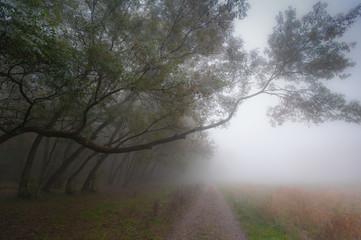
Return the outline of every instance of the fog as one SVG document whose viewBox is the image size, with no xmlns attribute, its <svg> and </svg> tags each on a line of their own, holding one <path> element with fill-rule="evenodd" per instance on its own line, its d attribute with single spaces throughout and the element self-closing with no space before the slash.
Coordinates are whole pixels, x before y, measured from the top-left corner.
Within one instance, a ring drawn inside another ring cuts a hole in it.
<svg viewBox="0 0 361 240">
<path fill-rule="evenodd" d="M 245 102 L 239 109 L 235 118 L 231 120 L 227 128 L 220 128 L 209 131 L 216 146 L 216 150 L 208 172 L 211 179 L 233 181 L 242 181 L 264 183 L 361 183 L 361 125 L 339 122 L 330 122 L 319 125 L 307 125 L 307 123 L 292 123 L 288 122 L 281 126 L 272 128 L 266 115 L 267 107 L 278 102 L 274 97 L 261 96 Z M 311 10 L 316 1 L 293 1 L 289 0 L 273 1 L 271 6 L 267 0 L 256 0 L 250 2 L 251 6 L 247 18 L 236 23 L 235 35 L 243 37 L 247 49 L 259 48 L 261 50 L 267 45 L 267 38 L 276 22 L 275 17 L 279 11 L 283 11 L 289 6 L 296 7 L 299 17 Z M 344 37 L 344 41 L 354 41 L 359 42 L 349 55 L 357 64 L 348 71 L 352 76 L 344 80 L 333 79 L 328 85 L 332 90 L 345 94 L 347 98 L 361 100 L 361 82 L 359 78 L 361 71 L 361 49 L 360 35 L 361 24 L 359 20 Z M 332 15 L 346 11 L 360 2 L 352 0 L 342 1 L 333 0 L 328 2 L 328 10 Z"/>
</svg>

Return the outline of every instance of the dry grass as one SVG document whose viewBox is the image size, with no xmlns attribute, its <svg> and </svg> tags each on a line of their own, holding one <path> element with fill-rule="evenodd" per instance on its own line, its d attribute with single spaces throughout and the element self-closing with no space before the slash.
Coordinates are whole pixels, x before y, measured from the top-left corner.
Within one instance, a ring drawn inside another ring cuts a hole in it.
<svg viewBox="0 0 361 240">
<path fill-rule="evenodd" d="M 347 188 L 343 187 L 325 187 L 316 189 L 303 187 L 268 187 L 252 185 L 233 185 L 228 187 L 226 193 L 243 222 L 254 217 L 262 219 L 260 226 L 266 225 L 271 226 L 283 236 L 283 239 L 325 240 L 361 240 L 361 190 L 360 186 L 356 186 Z M 248 217 L 242 219 L 246 214 Z M 263 239 L 258 237 L 257 239 Z"/>
</svg>

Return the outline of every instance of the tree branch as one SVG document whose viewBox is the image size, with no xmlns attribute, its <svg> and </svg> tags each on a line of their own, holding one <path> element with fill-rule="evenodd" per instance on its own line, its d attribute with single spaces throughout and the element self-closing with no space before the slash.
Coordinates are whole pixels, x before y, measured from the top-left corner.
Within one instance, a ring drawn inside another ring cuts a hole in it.
<svg viewBox="0 0 361 240">
<path fill-rule="evenodd" d="M 4 134 L 0 136 L 0 144 L 22 133 L 32 132 L 37 133 L 43 136 L 50 137 L 55 137 L 67 139 L 70 139 L 91 150 L 102 153 L 121 153 L 132 152 L 141 150 L 150 149 L 155 146 L 166 143 L 174 141 L 181 139 L 185 139 L 186 136 L 193 133 L 206 130 L 220 126 L 226 123 L 232 118 L 235 113 L 238 106 L 239 100 L 235 105 L 231 112 L 229 113 L 228 117 L 215 123 L 204 126 L 200 126 L 189 130 L 179 134 L 176 134 L 170 137 L 163 138 L 144 144 L 137 145 L 128 147 L 114 148 L 106 146 L 99 145 L 87 138 L 75 133 L 65 132 L 58 131 L 53 129 L 45 129 L 33 127 L 21 127 L 15 132 Z"/>
</svg>

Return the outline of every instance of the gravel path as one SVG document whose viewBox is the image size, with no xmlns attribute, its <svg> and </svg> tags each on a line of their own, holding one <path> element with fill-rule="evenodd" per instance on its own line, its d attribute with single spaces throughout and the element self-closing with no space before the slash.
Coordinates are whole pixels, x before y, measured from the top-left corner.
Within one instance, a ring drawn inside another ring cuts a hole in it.
<svg viewBox="0 0 361 240">
<path fill-rule="evenodd" d="M 215 186 L 209 185 L 204 189 L 195 203 L 176 224 L 173 234 L 167 240 L 243 240 L 247 240 L 246 236 L 241 229 L 230 208 L 223 197 Z"/>
</svg>

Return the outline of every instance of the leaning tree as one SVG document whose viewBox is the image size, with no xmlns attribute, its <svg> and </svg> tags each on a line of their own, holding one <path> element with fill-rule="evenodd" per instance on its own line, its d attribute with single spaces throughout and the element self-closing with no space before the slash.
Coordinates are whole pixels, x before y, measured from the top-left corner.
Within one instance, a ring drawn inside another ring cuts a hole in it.
<svg viewBox="0 0 361 240">
<path fill-rule="evenodd" d="M 277 17 L 277 25 L 270 37 L 264 55 L 256 51 L 247 51 L 243 48 L 241 39 L 232 36 L 234 18 L 244 18 L 249 5 L 243 0 L 224 1 L 210 0 L 204 1 L 182 0 L 161 1 L 153 0 L 146 1 L 86 0 L 69 1 L 47 0 L 43 1 L 21 1 L 1 2 L 0 53 L 0 98 L 1 106 L 0 119 L 0 144 L 19 135 L 30 132 L 38 134 L 38 142 L 43 137 L 65 138 L 76 142 L 85 148 L 102 153 L 126 153 L 151 148 L 158 145 L 184 138 L 190 134 L 223 125 L 233 117 L 238 107 L 249 99 L 263 94 L 274 95 L 281 101 L 268 112 L 276 124 L 289 119 L 321 123 L 327 120 L 342 120 L 359 123 L 361 119 L 361 105 L 355 101 L 347 102 L 344 96 L 331 91 L 325 86 L 324 81 L 346 76 L 344 71 L 355 64 L 345 56 L 353 45 L 339 40 L 360 15 L 361 4 L 346 13 L 330 17 L 326 10 L 326 4 L 317 3 L 311 12 L 299 19 L 292 7 Z M 115 133 L 113 141 L 108 140 Z"/>
</svg>

